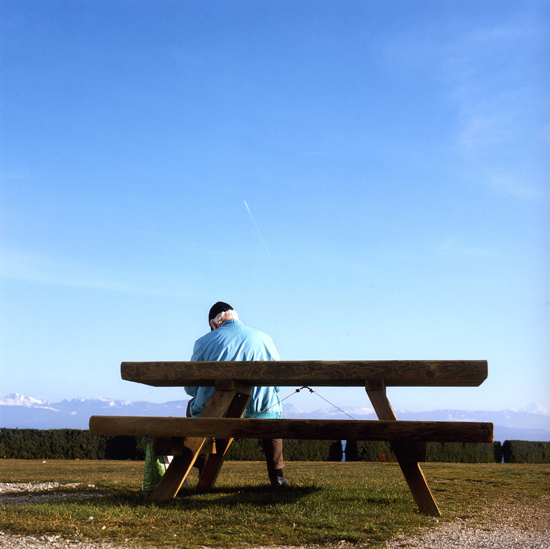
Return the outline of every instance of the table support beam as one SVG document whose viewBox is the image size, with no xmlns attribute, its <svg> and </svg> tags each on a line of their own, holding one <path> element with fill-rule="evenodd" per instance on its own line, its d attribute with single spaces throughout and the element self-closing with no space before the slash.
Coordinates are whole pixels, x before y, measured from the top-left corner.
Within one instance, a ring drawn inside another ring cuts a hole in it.
<svg viewBox="0 0 550 549">
<path fill-rule="evenodd" d="M 407 441 L 391 441 L 391 446 L 414 498 L 421 512 L 434 516 L 440 516 L 441 514 L 434 497 L 418 461 L 409 461 L 410 456 L 410 452 L 407 452 Z M 365 388 L 377 415 L 380 420 L 398 420 L 386 395 L 386 387 L 383 380 L 366 381 Z"/>
<path fill-rule="evenodd" d="M 203 437 L 192 437 L 184 439 L 184 447 L 188 450 L 179 455 L 175 456 L 161 480 L 151 495 L 152 500 L 169 500 L 174 498 L 177 494 L 194 464 L 202 448 L 208 439 Z M 239 409 L 243 415 L 251 395 L 252 387 L 231 382 L 218 385 L 202 412 L 200 417 L 222 418 L 229 409 L 236 413 Z M 215 480 L 220 468 L 215 472 Z M 223 461 L 218 465 L 221 467 Z"/>
<path fill-rule="evenodd" d="M 200 492 L 208 490 L 214 486 L 225 459 L 228 450 L 234 439 L 229 437 L 228 439 L 216 439 L 216 453 L 210 454 L 207 458 L 204 468 L 200 476 L 197 486 L 196 491 Z M 225 416 L 228 418 L 242 418 L 242 417 L 251 398 L 251 394 L 237 394 L 233 400 Z"/>
</svg>

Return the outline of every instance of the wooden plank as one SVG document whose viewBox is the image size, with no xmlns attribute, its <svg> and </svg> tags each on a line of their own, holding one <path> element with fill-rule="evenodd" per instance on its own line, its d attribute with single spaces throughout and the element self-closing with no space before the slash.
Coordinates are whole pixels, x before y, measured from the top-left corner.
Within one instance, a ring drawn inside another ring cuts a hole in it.
<svg viewBox="0 0 550 549">
<path fill-rule="evenodd" d="M 122 379 L 154 386 L 214 386 L 216 381 L 229 380 L 239 380 L 254 386 L 293 386 L 300 385 L 325 386 L 364 386 L 366 380 L 384 380 L 387 386 L 478 386 L 487 378 L 488 366 L 486 360 L 413 360 L 411 361 L 278 361 L 208 362 L 122 362 L 121 367 Z"/>
<path fill-rule="evenodd" d="M 250 397 L 252 397 L 253 387 L 250 383 L 232 379 L 224 379 L 220 380 L 215 380 L 214 384 L 215 388 L 219 391 L 232 391 L 236 394 L 234 396 L 243 395 Z"/>
<path fill-rule="evenodd" d="M 340 440 L 376 440 L 389 441 L 401 439 L 411 439 L 419 441 L 458 442 L 491 442 L 493 438 L 493 424 L 473 422 L 397 421 L 315 420 L 287 419 L 240 419 L 203 417 L 197 418 L 133 417 L 107 416 L 92 416 L 90 420 L 90 430 L 91 434 L 114 435 L 131 435 L 136 436 L 151 435 L 165 437 L 179 436 L 198 437 L 213 436 L 217 438 L 272 438 L 295 439 Z"/>
<path fill-rule="evenodd" d="M 391 441 L 391 446 L 410 489 L 413 496 L 421 512 L 434 516 L 440 516 L 441 514 L 436 502 L 435 498 L 428 484 L 420 465 L 417 461 L 411 460 L 407 450 L 407 440 L 401 440 Z M 405 422 L 398 421 L 387 397 L 384 382 L 377 380 L 378 381 L 367 382 L 365 388 L 373 406 L 381 422 L 398 425 Z M 491 426 L 491 441 L 492 439 L 492 423 Z"/>
</svg>

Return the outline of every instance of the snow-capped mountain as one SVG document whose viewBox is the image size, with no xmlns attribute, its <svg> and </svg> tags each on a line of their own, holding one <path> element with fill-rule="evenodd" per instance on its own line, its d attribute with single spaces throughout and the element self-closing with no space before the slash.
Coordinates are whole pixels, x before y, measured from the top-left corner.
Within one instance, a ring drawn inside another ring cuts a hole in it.
<svg viewBox="0 0 550 549">
<path fill-rule="evenodd" d="M 142 401 L 134 402 L 104 398 L 63 400 L 57 403 L 50 403 L 33 397 L 11 394 L 0 400 L 0 428 L 19 428 L 52 429 L 64 428 L 87 429 L 90 415 L 106 415 L 163 416 L 184 417 L 188 400 L 173 401 L 160 404 Z M 424 412 L 396 411 L 399 420 L 453 421 L 471 421 L 492 422 L 495 426 L 495 440 L 517 440 L 550 441 L 550 413 L 543 408 L 533 405 L 523 410 L 485 411 L 439 410 Z M 376 420 L 376 415 L 371 407 L 360 408 L 344 407 L 340 409 L 330 407 L 310 412 L 303 411 L 295 405 L 283 405 L 285 418 L 316 419 L 343 419 Z"/>
<path fill-rule="evenodd" d="M 90 415 L 180 416 L 185 415 L 187 401 L 178 401 L 159 404 L 155 403 L 139 401 L 135 402 L 98 397 L 91 399 L 85 399 L 81 398 L 61 401 L 57 403 L 50 403 L 31 397 L 22 396 L 17 394 L 12 394 L 0 401 L 0 427 L 13 428 L 53 429 L 64 428 L 87 429 Z"/>
<path fill-rule="evenodd" d="M 524 412 L 542 415 L 545 416 L 550 416 L 550 409 L 545 407 L 540 406 L 533 403 L 527 407 L 519 409 L 515 408 L 510 408 L 509 411 L 514 412 Z"/>
<path fill-rule="evenodd" d="M 35 398 L 31 396 L 30 397 L 19 395 L 18 393 L 14 393 L 7 396 L 4 400 L 0 400 L 0 406 L 21 406 L 31 408 L 38 408 L 49 409 L 54 410 L 48 402 Z"/>
<path fill-rule="evenodd" d="M 490 411 L 438 410 L 423 412 L 414 412 L 403 410 L 395 412 L 399 420 L 420 421 L 468 421 L 489 422 L 494 424 L 494 438 L 499 441 L 512 440 L 550 441 L 550 414 L 544 414 L 542 409 L 538 409 L 537 412 L 518 410 Z M 290 409 L 284 408 L 285 417 L 309 419 L 347 419 L 351 418 L 359 420 L 374 420 L 378 418 L 373 410 L 368 408 L 351 408 L 343 407 L 339 410 L 335 408 L 320 410 L 313 412 L 305 412 L 294 406 Z M 529 410 L 534 410 L 536 407 L 530 405 Z"/>
</svg>

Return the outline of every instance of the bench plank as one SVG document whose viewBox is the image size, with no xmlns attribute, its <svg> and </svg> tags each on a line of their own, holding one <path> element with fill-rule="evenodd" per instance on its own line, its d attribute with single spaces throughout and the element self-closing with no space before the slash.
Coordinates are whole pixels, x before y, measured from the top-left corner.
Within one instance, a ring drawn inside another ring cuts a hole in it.
<svg viewBox="0 0 550 549">
<path fill-rule="evenodd" d="M 452 360 L 436 361 L 410 360 L 408 361 L 265 361 L 219 362 L 122 362 L 121 367 L 122 379 L 154 386 L 214 386 L 216 381 L 227 380 L 239 380 L 254 386 L 293 386 L 300 385 L 325 386 L 364 386 L 366 379 L 383 380 L 387 386 L 479 386 L 488 376 L 488 365 L 486 360 Z"/>
<path fill-rule="evenodd" d="M 282 419 L 239 419 L 202 417 L 198 418 L 100 416 L 91 416 L 90 421 L 90 433 L 98 435 L 113 435 L 175 437 L 205 437 L 212 436 L 224 439 L 237 438 L 272 438 L 295 439 L 340 440 L 372 440 L 391 441 L 403 439 L 413 439 L 419 441 L 450 442 L 493 442 L 493 424 L 480 422 L 396 421 L 320 420 Z"/>
</svg>

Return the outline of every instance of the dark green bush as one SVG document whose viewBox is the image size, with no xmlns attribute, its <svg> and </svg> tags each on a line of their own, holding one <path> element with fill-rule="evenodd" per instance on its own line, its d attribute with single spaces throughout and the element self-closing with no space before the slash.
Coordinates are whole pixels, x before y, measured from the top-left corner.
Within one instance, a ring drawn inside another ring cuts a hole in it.
<svg viewBox="0 0 550 549">
<path fill-rule="evenodd" d="M 427 447 L 427 461 L 438 462 L 475 463 L 501 462 L 501 447 L 500 442 L 483 444 L 467 443 L 446 443 L 428 442 Z M 346 461 L 397 461 L 389 442 L 377 441 L 347 441 L 345 455 Z"/>
<path fill-rule="evenodd" d="M 427 445 L 427 460 L 431 462 L 477 463 L 494 463 L 497 459 L 501 462 L 500 453 L 500 442 L 492 443 L 468 443 L 448 442 L 444 443 L 436 442 L 429 442 Z"/>
<path fill-rule="evenodd" d="M 145 456 L 145 446 L 151 439 L 147 437 L 97 436 L 90 435 L 89 431 L 73 429 L 41 430 L 33 429 L 10 429 L 2 428 L 0 432 L 0 457 L 4 458 L 25 459 L 88 459 L 143 460 Z"/>
<path fill-rule="evenodd" d="M 227 452 L 226 459 L 233 461 L 261 461 L 265 459 L 261 445 L 260 439 L 235 439 Z"/>
<path fill-rule="evenodd" d="M 514 440 L 508 441 L 507 439 L 502 446 L 502 452 L 505 463 L 550 463 L 550 442 L 538 442 Z"/>
<path fill-rule="evenodd" d="M 396 461 L 396 459 L 389 442 L 379 441 L 359 441 L 351 440 L 346 442 L 345 453 L 345 457 L 346 461 Z"/>
<path fill-rule="evenodd" d="M 290 439 L 284 441 L 284 457 L 285 461 L 342 461 L 342 449 L 340 441 L 294 440 Z M 236 439 L 228 450 L 226 459 L 237 461 L 260 461 L 265 459 L 262 448 L 260 439 Z"/>
<path fill-rule="evenodd" d="M 342 446 L 341 441 L 311 440 L 284 440 L 284 454 L 285 460 L 292 461 L 342 461 Z"/>
<path fill-rule="evenodd" d="M 5 428 L 0 430 L 0 457 L 16 459 L 55 459 L 124 460 L 144 460 L 147 443 L 151 442 L 151 437 L 111 436 L 93 436 L 86 430 L 67 429 L 49 430 L 25 429 L 9 429 Z M 284 444 L 284 456 L 286 461 L 341 461 L 342 457 L 341 445 L 340 441 L 286 440 Z M 231 445 L 226 459 L 233 460 L 257 461 L 265 460 L 260 439 L 238 439 Z"/>
</svg>

